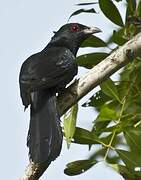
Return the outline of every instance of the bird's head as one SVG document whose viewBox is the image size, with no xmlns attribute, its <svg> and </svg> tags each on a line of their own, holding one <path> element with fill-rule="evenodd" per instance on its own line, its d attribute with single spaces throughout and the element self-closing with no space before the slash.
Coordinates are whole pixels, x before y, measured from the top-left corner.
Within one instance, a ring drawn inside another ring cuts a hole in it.
<svg viewBox="0 0 141 180">
<path fill-rule="evenodd" d="M 66 24 L 59 29 L 52 38 L 50 44 L 54 45 L 55 46 L 66 47 L 70 49 L 73 53 L 75 56 L 76 54 L 78 49 L 84 40 L 88 38 L 91 35 L 95 33 L 101 32 L 101 30 L 99 28 L 95 27 L 88 27 L 84 25 L 77 23 L 68 23 L 70 24 Z"/>
</svg>

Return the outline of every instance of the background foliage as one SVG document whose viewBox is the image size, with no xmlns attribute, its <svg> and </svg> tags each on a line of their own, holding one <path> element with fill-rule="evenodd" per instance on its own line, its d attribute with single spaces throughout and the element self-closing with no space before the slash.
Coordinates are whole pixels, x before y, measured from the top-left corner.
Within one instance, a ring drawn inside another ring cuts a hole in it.
<svg viewBox="0 0 141 180">
<path fill-rule="evenodd" d="M 93 95 L 87 102 L 82 105 L 86 108 L 90 107 L 94 108 L 98 114 L 92 125 L 91 131 L 76 126 L 76 122 L 78 109 L 77 105 L 72 108 L 64 117 L 64 133 L 69 148 L 71 143 L 71 142 L 83 145 L 88 145 L 90 151 L 92 146 L 94 146 L 92 155 L 87 159 L 77 161 L 69 163 L 64 171 L 68 176 L 77 175 L 83 173 L 90 168 L 99 162 L 104 161 L 111 167 L 123 176 L 127 180 L 137 180 L 141 179 L 141 80 L 140 75 L 141 63 L 141 59 L 139 56 L 123 68 L 119 76 L 119 80 L 115 82 L 109 78 L 100 85 L 100 90 Z M 90 69 L 105 58 L 117 48 L 126 42 L 141 30 L 141 0 L 101 0 L 93 2 L 88 2 L 77 4 L 80 7 L 84 7 L 79 9 L 70 16 L 70 18 L 81 13 L 97 13 L 95 10 L 95 5 L 99 4 L 99 8 L 110 21 L 119 26 L 113 32 L 106 42 L 99 38 L 94 36 L 92 36 L 82 44 L 82 47 L 98 47 L 110 49 L 109 53 L 105 53 L 104 51 L 90 53 L 77 57 L 77 62 L 79 66 Z M 120 1 L 124 4 L 124 8 L 126 8 L 126 14 L 125 19 L 123 19 L 117 6 Z M 113 48 L 108 48 L 112 46 Z"/>
</svg>

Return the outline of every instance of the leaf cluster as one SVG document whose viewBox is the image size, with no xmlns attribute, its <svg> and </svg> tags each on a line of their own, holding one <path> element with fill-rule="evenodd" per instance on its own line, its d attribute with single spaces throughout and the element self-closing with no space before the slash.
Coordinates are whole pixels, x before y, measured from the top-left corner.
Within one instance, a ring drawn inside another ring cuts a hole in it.
<svg viewBox="0 0 141 180">
<path fill-rule="evenodd" d="M 136 180 L 141 179 L 141 77 L 140 73 L 141 67 L 141 58 L 138 57 L 124 67 L 122 71 L 119 75 L 119 81 L 113 81 L 110 77 L 98 86 L 101 88 L 86 102 L 82 106 L 86 108 L 91 107 L 97 111 L 97 116 L 94 120 L 92 126 L 91 131 L 80 127 L 76 127 L 76 121 L 78 108 L 76 104 L 71 110 L 68 115 L 65 115 L 64 122 L 64 133 L 69 148 L 71 142 L 83 145 L 88 145 L 91 154 L 88 159 L 79 160 L 69 163 L 64 171 L 68 175 L 77 175 L 83 173 L 99 162 L 104 160 L 106 163 L 120 174 L 127 180 Z M 126 42 L 141 30 L 141 1 L 135 0 L 99 0 L 96 2 L 89 2 L 77 4 L 79 6 L 87 7 L 90 6 L 93 8 L 87 9 L 80 9 L 73 13 L 70 17 L 83 13 L 96 13 L 95 5 L 99 5 L 100 10 L 110 21 L 118 26 L 118 28 L 113 30 L 110 36 L 106 42 L 99 38 L 94 36 L 92 36 L 83 43 L 81 47 L 104 48 L 109 48 L 109 44 L 114 44 L 117 48 Z M 111 49 L 109 53 L 101 52 L 95 52 L 82 55 L 77 57 L 77 62 L 79 66 L 90 69 L 108 56 L 114 49 Z M 117 5 L 122 2 L 126 11 L 125 20 L 121 15 Z"/>
</svg>

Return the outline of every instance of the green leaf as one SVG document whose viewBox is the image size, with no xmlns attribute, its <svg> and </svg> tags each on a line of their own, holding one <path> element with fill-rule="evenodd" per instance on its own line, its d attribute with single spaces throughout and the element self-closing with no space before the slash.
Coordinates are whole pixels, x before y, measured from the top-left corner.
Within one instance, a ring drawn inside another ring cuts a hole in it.
<svg viewBox="0 0 141 180">
<path fill-rule="evenodd" d="M 102 11 L 108 19 L 112 21 L 114 23 L 120 26 L 123 26 L 123 22 L 120 14 L 117 8 L 114 3 L 110 0 L 99 0 L 99 4 Z"/>
<path fill-rule="evenodd" d="M 141 127 L 135 127 L 137 128 L 133 127 L 126 127 L 126 129 L 124 131 L 124 135 L 127 143 L 131 149 L 132 151 L 137 152 L 141 154 Z"/>
<path fill-rule="evenodd" d="M 102 61 L 104 59 L 109 55 L 108 53 L 98 52 L 97 53 L 93 53 L 82 55 L 77 57 L 76 60 L 78 65 L 86 68 L 91 68 L 95 65 Z"/>
<path fill-rule="evenodd" d="M 93 9 L 95 8 L 90 8 L 92 9 L 80 9 L 76 11 L 70 15 L 69 19 L 69 21 L 71 17 L 77 15 L 81 13 L 95 13 L 97 12 Z"/>
<path fill-rule="evenodd" d="M 73 106 L 70 111 L 65 114 L 64 117 L 64 132 L 66 139 L 68 148 L 69 148 L 74 134 L 75 132 L 76 122 L 77 118 L 78 106 L 77 104 Z"/>
<path fill-rule="evenodd" d="M 105 104 L 105 102 L 106 102 L 112 99 L 112 98 L 108 96 L 104 93 L 102 92 L 104 91 L 100 90 L 93 95 L 95 96 L 93 96 L 86 102 L 81 106 L 86 107 L 90 106 L 95 107 L 99 110 L 99 108 Z"/>
<path fill-rule="evenodd" d="M 110 121 L 94 121 L 94 125 L 92 131 L 93 132 L 98 136 L 104 132 L 103 130 L 106 129 L 107 126 L 109 125 Z"/>
<path fill-rule="evenodd" d="M 123 150 L 117 149 L 116 150 L 116 151 L 127 167 L 128 168 L 132 171 L 134 172 L 137 167 L 141 167 L 141 155 L 136 153 Z"/>
<path fill-rule="evenodd" d="M 115 124 L 114 126 L 106 127 L 107 128 L 103 129 L 103 132 L 113 132 L 115 129 L 117 133 L 120 131 L 117 131 L 117 126 Z"/>
<path fill-rule="evenodd" d="M 121 46 L 127 42 L 128 40 L 123 37 L 120 32 L 123 30 L 121 28 L 121 31 L 115 31 L 114 29 L 113 34 L 113 35 L 111 39 L 112 39 L 112 41 L 120 46 Z"/>
<path fill-rule="evenodd" d="M 104 82 L 100 85 L 101 89 L 106 95 L 115 99 L 119 102 L 121 103 L 117 89 L 117 88 L 113 81 L 109 78 L 109 79 Z"/>
<path fill-rule="evenodd" d="M 96 121 L 109 121 L 118 119 L 118 116 L 115 110 L 111 109 L 106 105 L 105 105 L 103 106 L 102 106 L 99 114 L 96 119 Z"/>
<path fill-rule="evenodd" d="M 117 127 L 116 131 L 119 133 L 124 131 L 125 128 L 125 131 L 127 127 L 131 125 L 131 126 L 134 125 L 130 123 L 133 123 L 134 119 L 134 115 L 133 114 L 129 114 L 127 113 L 120 118 L 120 123 L 121 124 L 117 125 Z"/>
<path fill-rule="evenodd" d="M 90 144 L 88 145 L 93 144 L 99 144 L 99 140 L 97 136 L 95 135 L 94 134 L 94 133 L 82 128 L 76 127 L 75 133 L 73 139 L 74 137 L 74 142 L 80 144 Z"/>
<path fill-rule="evenodd" d="M 81 46 L 82 47 L 106 47 L 107 45 L 108 44 L 101 39 L 93 35 L 91 36 L 84 41 Z"/>
<path fill-rule="evenodd" d="M 94 165 L 98 162 L 97 161 L 91 160 L 77 160 L 79 161 L 75 161 L 68 164 L 67 165 L 66 170 L 65 168 L 64 173 L 70 176 L 77 175 L 83 173 L 89 169 Z"/>
<path fill-rule="evenodd" d="M 135 14 L 136 8 L 136 0 L 127 0 L 127 4 L 126 15 L 126 21 L 127 21 L 129 16 L 133 16 Z"/>
<path fill-rule="evenodd" d="M 128 40 L 125 34 L 126 34 L 127 29 L 124 27 L 117 30 L 114 30 L 112 36 L 110 36 L 107 42 L 109 43 L 107 44 L 112 43 L 114 43 L 112 42 L 116 43 L 116 44 L 121 46 L 122 45 L 128 41 Z"/>
<path fill-rule="evenodd" d="M 112 147 L 119 146 L 117 145 L 122 145 L 123 143 L 122 144 L 123 140 L 121 136 L 116 134 L 113 139 L 112 143 Z M 113 136 L 113 132 L 111 133 L 105 137 L 104 138 L 100 138 L 100 140 L 106 144 L 110 144 L 109 143 L 111 140 Z M 111 153 L 109 153 L 109 158 L 111 158 Z M 119 157 L 118 158 L 119 160 Z"/>
<path fill-rule="evenodd" d="M 139 1 L 137 9 L 137 14 L 140 18 L 141 16 L 141 1 Z"/>
</svg>

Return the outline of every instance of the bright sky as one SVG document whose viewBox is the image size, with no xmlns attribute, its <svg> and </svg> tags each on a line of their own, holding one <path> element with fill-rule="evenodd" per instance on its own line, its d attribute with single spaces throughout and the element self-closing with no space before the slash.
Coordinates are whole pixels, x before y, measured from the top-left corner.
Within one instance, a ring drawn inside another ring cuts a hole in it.
<svg viewBox="0 0 141 180">
<path fill-rule="evenodd" d="M 30 55 L 43 49 L 49 41 L 55 31 L 61 26 L 66 23 L 71 13 L 78 9 L 75 4 L 82 1 L 70 0 L 58 0 L 54 1 L 40 0 L 41 1 L 33 0 L 6 0 L 4 1 L 0 0 L 0 61 L 1 59 L 0 74 L 1 89 L 0 98 L 0 110 L 1 116 L 0 137 L 1 141 L 0 156 L 1 154 L 0 161 L 1 179 L 6 180 L 18 180 L 28 163 L 28 150 L 26 146 L 26 138 L 28 129 L 29 117 L 29 112 L 28 110 L 24 113 L 19 93 L 18 77 L 21 64 Z M 107 179 L 122 180 L 122 178 L 117 174 L 102 163 L 98 164 L 82 175 L 71 177 L 64 175 L 63 170 L 67 163 L 75 160 L 88 158 L 88 146 L 73 145 L 72 143 L 70 150 L 67 150 L 65 142 L 60 156 L 50 166 L 44 175 L 40 178 L 41 180 L 50 179 L 54 180 L 57 178 L 63 180 L 93 180 L 100 180 Z M 71 21 L 82 23 L 88 25 L 94 25 L 102 29 L 104 31 L 100 36 L 104 38 L 112 31 L 111 27 L 108 23 L 102 16 L 96 15 L 83 14 L 83 15 L 73 17 Z M 91 127 L 91 123 L 94 119 L 92 110 L 88 108 L 86 114 L 85 108 L 82 108 L 79 114 L 78 124 L 84 127 Z"/>
</svg>

